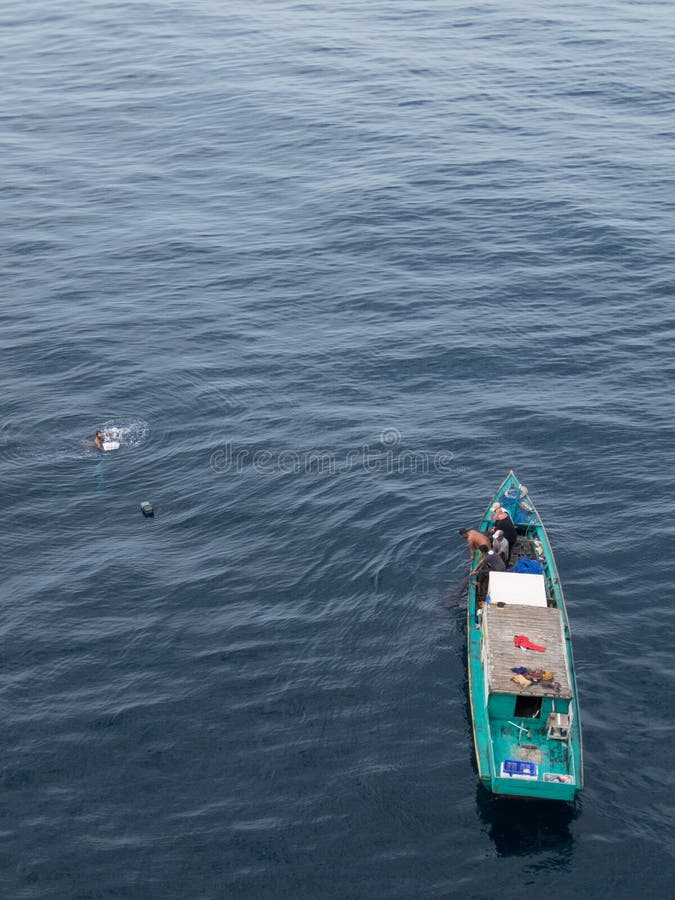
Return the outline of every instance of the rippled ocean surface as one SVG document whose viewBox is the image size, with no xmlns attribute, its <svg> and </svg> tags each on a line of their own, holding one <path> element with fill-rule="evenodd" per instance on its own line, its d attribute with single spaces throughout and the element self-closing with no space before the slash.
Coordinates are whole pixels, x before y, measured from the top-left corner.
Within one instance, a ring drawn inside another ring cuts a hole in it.
<svg viewBox="0 0 675 900">
<path fill-rule="evenodd" d="M 0 6 L 2 203 L 0 231 L 2 388 L 0 434 L 3 537 L 0 636 L 0 895 L 9 898 L 299 898 L 668 897 L 675 877 L 674 671 L 671 497 L 674 492 L 675 19 L 669 3 L 483 3 L 219 0 L 61 3 L 7 0 Z M 468 562 L 456 528 L 476 523 L 511 466 L 528 486 L 555 548 L 573 633 L 585 737 L 586 789 L 575 813 L 493 804 L 477 787 L 467 706 L 464 613 L 441 605 Z M 131 437 L 118 453 L 96 454 L 90 439 L 103 424 L 129 426 Z M 142 499 L 155 504 L 154 520 L 140 515 Z"/>
</svg>

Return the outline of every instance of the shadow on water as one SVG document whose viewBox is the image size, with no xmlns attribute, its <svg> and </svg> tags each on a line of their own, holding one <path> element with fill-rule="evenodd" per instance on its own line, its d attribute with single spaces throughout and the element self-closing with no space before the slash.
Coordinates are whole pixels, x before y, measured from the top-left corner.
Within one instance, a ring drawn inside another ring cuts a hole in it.
<svg viewBox="0 0 675 900">
<path fill-rule="evenodd" d="M 102 493 L 105 487 L 105 476 L 104 465 L 103 460 L 101 460 L 95 464 L 94 470 L 96 486 L 96 494 Z"/>
<path fill-rule="evenodd" d="M 495 849 L 500 856 L 529 856 L 541 852 L 553 854 L 558 858 L 558 866 L 562 868 L 570 864 L 573 850 L 574 840 L 569 827 L 578 814 L 574 805 L 543 801 L 499 799 L 492 796 L 481 784 L 477 786 L 477 805 L 480 817 L 495 845 Z"/>
</svg>

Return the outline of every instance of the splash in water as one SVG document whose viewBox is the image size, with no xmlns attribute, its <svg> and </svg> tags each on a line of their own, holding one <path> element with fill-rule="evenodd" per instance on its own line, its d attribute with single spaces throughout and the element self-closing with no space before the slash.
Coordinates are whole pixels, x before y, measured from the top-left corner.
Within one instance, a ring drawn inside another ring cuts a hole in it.
<svg viewBox="0 0 675 900">
<path fill-rule="evenodd" d="M 96 429 L 104 432 L 108 440 L 119 443 L 119 449 L 123 451 L 137 449 L 146 441 L 150 431 L 148 424 L 142 420 L 125 421 L 116 419 L 106 421 Z"/>
</svg>

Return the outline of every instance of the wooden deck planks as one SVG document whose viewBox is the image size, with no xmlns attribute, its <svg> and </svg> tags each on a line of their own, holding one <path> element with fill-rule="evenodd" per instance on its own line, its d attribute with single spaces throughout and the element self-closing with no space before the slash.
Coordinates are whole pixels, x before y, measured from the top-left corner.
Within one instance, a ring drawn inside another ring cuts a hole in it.
<svg viewBox="0 0 675 900">
<path fill-rule="evenodd" d="M 533 696 L 572 697 L 561 614 L 557 608 L 510 605 L 502 607 L 490 604 L 484 608 L 483 636 L 486 646 L 489 688 L 491 692 Z M 512 668 L 521 666 L 552 671 L 560 690 L 535 684 L 527 688 L 514 683 Z M 534 644 L 546 646 L 545 653 L 529 650 L 524 651 L 514 645 L 515 635 L 526 635 Z"/>
</svg>

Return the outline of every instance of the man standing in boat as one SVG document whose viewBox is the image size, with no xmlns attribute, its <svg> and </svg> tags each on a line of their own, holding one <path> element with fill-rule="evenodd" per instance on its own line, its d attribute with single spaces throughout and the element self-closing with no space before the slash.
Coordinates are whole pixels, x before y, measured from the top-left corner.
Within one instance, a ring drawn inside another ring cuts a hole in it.
<svg viewBox="0 0 675 900">
<path fill-rule="evenodd" d="M 493 520 L 493 525 L 490 530 L 493 534 L 495 530 L 501 530 L 509 546 L 507 564 L 509 563 L 518 536 L 516 528 L 507 510 L 496 502 L 491 509 Z"/>
<path fill-rule="evenodd" d="M 500 555 L 490 548 L 489 549 L 482 545 L 478 548 L 481 554 L 481 558 L 475 568 L 471 571 L 470 576 L 478 575 L 479 598 L 484 601 L 487 590 L 489 575 L 491 571 L 497 571 L 502 572 L 506 570 L 506 564 Z"/>
</svg>

